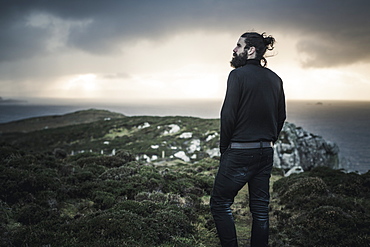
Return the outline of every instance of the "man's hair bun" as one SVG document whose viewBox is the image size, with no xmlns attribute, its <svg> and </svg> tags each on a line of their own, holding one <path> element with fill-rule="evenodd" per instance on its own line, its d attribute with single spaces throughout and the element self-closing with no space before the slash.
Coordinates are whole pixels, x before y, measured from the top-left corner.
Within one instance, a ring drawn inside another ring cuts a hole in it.
<svg viewBox="0 0 370 247">
<path fill-rule="evenodd" d="M 265 37 L 263 33 L 262 36 L 263 34 L 263 41 L 268 50 L 272 50 L 274 48 L 273 46 L 275 42 L 275 39 L 270 35 Z"/>
</svg>

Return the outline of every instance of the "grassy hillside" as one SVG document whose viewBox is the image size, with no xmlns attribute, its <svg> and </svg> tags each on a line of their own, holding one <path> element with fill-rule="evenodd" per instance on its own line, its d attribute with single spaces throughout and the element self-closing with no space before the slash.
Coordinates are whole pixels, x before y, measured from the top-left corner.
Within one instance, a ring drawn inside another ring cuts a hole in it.
<svg viewBox="0 0 370 247">
<path fill-rule="evenodd" d="M 94 246 L 208 246 L 208 244 L 202 245 L 203 239 L 214 235 L 207 206 L 204 202 L 209 195 L 212 184 L 213 174 L 217 161 L 211 160 L 192 165 L 181 162 L 174 162 L 169 165 L 156 166 L 137 162 L 128 152 L 118 152 L 116 156 L 101 156 L 88 153 L 70 157 L 61 160 L 47 154 L 39 153 L 30 154 L 4 144 L 0 149 L 1 207 L 1 246 Z"/>
<path fill-rule="evenodd" d="M 114 156 L 108 156 L 86 153 L 59 159 L 50 153 L 28 152 L 3 144 L 0 148 L 0 218 L 1 246 L 163 246 L 201 246 L 214 247 L 219 246 L 213 221 L 209 211 L 209 197 L 219 160 L 207 158 L 195 163 L 188 163 L 178 160 L 156 164 L 135 161 L 133 155 L 121 150 Z M 297 175 L 282 179 L 277 169 L 272 177 L 272 200 L 270 209 L 271 223 L 271 246 L 368 246 L 370 238 L 370 198 L 370 173 L 362 175 L 344 173 L 323 167 Z M 248 191 L 245 187 L 238 195 L 233 206 L 240 244 L 247 244 L 250 234 L 251 218 L 248 207 Z"/>
<path fill-rule="evenodd" d="M 207 156 L 206 150 L 218 149 L 217 137 L 219 128 L 219 121 L 215 119 L 204 119 L 189 117 L 153 117 L 149 116 L 129 117 L 123 117 L 113 118 L 117 115 L 104 114 L 104 118 L 100 115 L 101 111 L 97 111 L 96 115 L 100 116 L 98 121 L 81 124 L 75 124 L 76 120 L 67 124 L 71 116 L 65 115 L 59 117 L 54 125 L 59 124 L 60 121 L 64 123 L 64 127 L 43 129 L 24 133 L 5 131 L 0 135 L 0 140 L 29 151 L 47 151 L 52 152 L 56 149 L 61 149 L 69 154 L 73 153 L 90 152 L 101 154 L 111 154 L 113 150 L 126 149 L 139 156 L 145 155 L 147 157 L 170 157 L 182 150 L 189 157 L 193 156 L 195 161 Z M 81 123 L 92 119 L 89 116 L 93 115 L 96 110 L 92 110 L 83 115 L 81 113 L 76 115 L 81 117 Z M 37 121 L 42 123 L 51 122 L 49 117 L 42 117 Z M 199 141 L 193 144 L 192 140 Z M 21 125 L 26 125 L 28 120 Z"/>
<path fill-rule="evenodd" d="M 99 112 L 104 116 L 92 112 L 79 113 L 82 122 L 86 118 L 93 122 L 77 124 L 58 118 L 65 126 L 20 133 L 3 133 L 0 138 L 0 246 L 152 246 L 215 247 L 219 246 L 214 224 L 209 209 L 209 198 L 219 161 L 218 157 L 208 158 L 206 151 L 217 147 L 219 120 L 184 117 L 137 117 L 111 116 L 105 112 Z M 334 170 L 324 167 L 318 167 L 310 171 L 284 178 L 280 170 L 274 168 L 271 186 L 272 197 L 270 209 L 270 240 L 271 246 L 370 246 L 370 172 L 361 175 Z M 241 246 L 246 246 L 249 241 L 251 218 L 248 207 L 248 190 L 246 186 L 238 195 L 233 206 L 234 215 Z M 185 150 L 187 156 L 196 155 L 189 163 L 173 156 L 180 150 Z M 166 157 L 149 160 L 140 155 L 145 154 L 151 157 L 163 155 Z M 40 118 L 39 122 L 47 121 L 52 122 L 50 118 Z M 94 122 L 90 115 L 100 116 Z M 200 139 L 200 145 L 191 142 Z"/>
<path fill-rule="evenodd" d="M 110 119 L 124 118 L 125 116 L 121 114 L 108 111 L 104 110 L 91 109 L 89 110 L 84 110 L 62 115 L 47 116 L 41 117 L 37 117 L 15 121 L 8 123 L 4 123 L 0 124 L 0 133 L 5 133 L 20 132 L 24 133 L 38 130 L 47 129 L 51 129 L 66 126 L 94 122 L 99 120 Z"/>
</svg>

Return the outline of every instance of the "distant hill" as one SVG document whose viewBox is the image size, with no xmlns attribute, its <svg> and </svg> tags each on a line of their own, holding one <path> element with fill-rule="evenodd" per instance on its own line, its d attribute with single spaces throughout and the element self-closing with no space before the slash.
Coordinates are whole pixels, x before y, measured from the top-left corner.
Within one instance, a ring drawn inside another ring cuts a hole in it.
<svg viewBox="0 0 370 247">
<path fill-rule="evenodd" d="M 0 104 L 7 104 L 22 103 L 26 103 L 28 102 L 23 100 L 7 99 L 3 99 L 1 96 L 0 98 Z"/>
<path fill-rule="evenodd" d="M 34 131 L 38 130 L 56 128 L 65 126 L 89 123 L 101 120 L 108 119 L 113 119 L 122 118 L 126 117 L 123 114 L 111 112 L 106 110 L 89 109 L 75 112 L 63 115 L 57 115 L 49 116 L 37 117 L 5 123 L 0 124 L 0 133 L 4 133 L 19 132 L 25 133 Z"/>
</svg>

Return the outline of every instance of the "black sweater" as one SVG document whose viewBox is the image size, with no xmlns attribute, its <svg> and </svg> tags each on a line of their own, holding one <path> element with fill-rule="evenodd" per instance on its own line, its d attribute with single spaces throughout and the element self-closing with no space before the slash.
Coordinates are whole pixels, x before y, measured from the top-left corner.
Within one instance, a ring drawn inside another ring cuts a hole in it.
<svg viewBox="0 0 370 247">
<path fill-rule="evenodd" d="M 231 142 L 239 142 L 276 141 L 286 119 L 285 98 L 282 80 L 271 70 L 260 65 L 260 61 L 256 60 L 248 60 L 245 66 L 232 70 L 229 75 L 227 85 L 227 90 L 221 113 L 220 150 L 222 154 L 227 148 Z"/>
</svg>

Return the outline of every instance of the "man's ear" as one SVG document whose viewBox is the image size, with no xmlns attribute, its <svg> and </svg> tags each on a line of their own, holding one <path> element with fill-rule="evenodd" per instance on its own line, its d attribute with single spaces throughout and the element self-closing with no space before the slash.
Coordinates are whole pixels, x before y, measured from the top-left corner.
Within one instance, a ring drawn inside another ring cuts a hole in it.
<svg viewBox="0 0 370 247">
<path fill-rule="evenodd" d="M 252 55 L 256 52 L 256 48 L 253 46 L 249 48 L 247 52 L 249 54 L 247 55 Z"/>
</svg>

